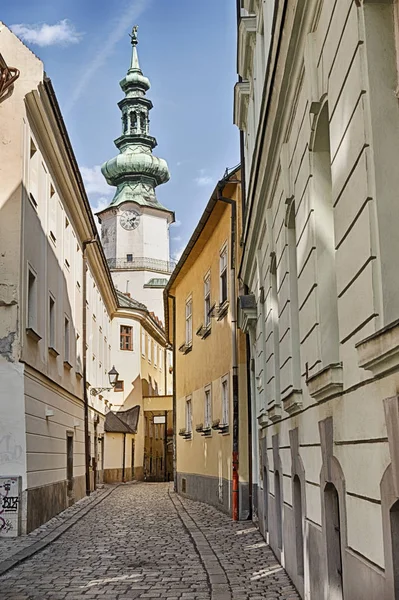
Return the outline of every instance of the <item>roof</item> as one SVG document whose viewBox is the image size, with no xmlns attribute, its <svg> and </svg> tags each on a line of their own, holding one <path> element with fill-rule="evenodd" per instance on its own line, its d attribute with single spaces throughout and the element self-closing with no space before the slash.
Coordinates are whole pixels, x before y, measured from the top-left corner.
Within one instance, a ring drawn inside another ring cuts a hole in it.
<svg viewBox="0 0 399 600">
<path fill-rule="evenodd" d="M 128 410 L 116 412 L 110 411 L 106 414 L 104 428 L 106 432 L 119 433 L 129 433 L 133 434 L 137 433 L 138 421 L 140 412 L 140 408 L 138 405 Z"/>
<path fill-rule="evenodd" d="M 231 181 L 233 176 L 237 174 L 241 168 L 241 164 L 239 164 L 224 175 L 222 179 L 218 181 L 201 217 L 191 237 L 178 262 L 175 267 L 169 280 L 164 290 L 165 323 L 167 340 L 169 340 L 168 306 L 168 302 L 167 299 L 170 291 L 181 270 L 205 227 L 217 203 L 219 198 L 222 194 L 224 187 Z"/>
<path fill-rule="evenodd" d="M 131 308 L 146 311 L 148 311 L 147 306 L 142 303 L 141 303 L 121 292 L 117 290 L 116 295 L 117 293 L 118 305 L 119 307 L 124 308 Z"/>
</svg>

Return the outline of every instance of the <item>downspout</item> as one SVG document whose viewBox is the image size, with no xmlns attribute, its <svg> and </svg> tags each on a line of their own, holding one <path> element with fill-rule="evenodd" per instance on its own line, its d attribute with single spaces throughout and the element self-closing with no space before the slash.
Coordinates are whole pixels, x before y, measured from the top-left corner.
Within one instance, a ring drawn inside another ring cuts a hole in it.
<svg viewBox="0 0 399 600">
<path fill-rule="evenodd" d="M 173 470 L 174 486 L 174 490 L 177 494 L 178 489 L 177 480 L 177 459 L 176 436 L 176 426 L 177 422 L 176 407 L 176 343 L 176 300 L 174 296 L 168 294 L 168 300 L 170 299 L 172 302 L 173 336 L 173 404 L 172 408 L 173 410 Z"/>
<path fill-rule="evenodd" d="M 97 242 L 97 238 L 92 238 L 94 239 L 84 241 L 82 245 L 82 263 L 83 267 L 82 294 L 83 307 L 82 322 L 82 341 L 83 383 L 84 418 L 85 459 L 85 473 L 86 495 L 89 496 L 91 492 L 90 477 L 90 459 L 89 436 L 89 409 L 87 389 L 87 352 L 86 348 L 87 340 L 87 311 L 86 307 L 87 295 L 87 260 L 86 251 L 87 245 Z"/>
<path fill-rule="evenodd" d="M 248 520 L 252 520 L 253 510 L 253 476 L 252 472 L 253 468 L 252 450 L 252 408 L 251 399 L 252 395 L 251 390 L 251 370 L 250 365 L 251 359 L 249 334 L 246 334 L 246 365 L 247 387 L 247 409 L 248 431 L 248 482 L 249 492 L 248 496 L 249 510 Z M 244 293 L 248 295 L 248 286 L 244 285 Z"/>
<path fill-rule="evenodd" d="M 165 411 L 165 415 L 164 438 L 164 481 L 167 482 L 167 421 L 168 411 Z M 167 350 L 165 347 L 164 352 L 164 395 L 167 396 Z"/>
<path fill-rule="evenodd" d="M 231 208 L 231 248 L 230 281 L 230 297 L 232 348 L 233 408 L 233 438 L 232 461 L 232 516 L 234 521 L 238 521 L 239 517 L 239 418 L 239 398 L 238 375 L 237 325 L 235 282 L 236 284 L 235 269 L 236 243 L 236 204 L 235 200 L 223 197 L 221 191 L 226 183 L 222 180 L 219 184 L 218 195 L 217 200 L 230 204 Z"/>
</svg>

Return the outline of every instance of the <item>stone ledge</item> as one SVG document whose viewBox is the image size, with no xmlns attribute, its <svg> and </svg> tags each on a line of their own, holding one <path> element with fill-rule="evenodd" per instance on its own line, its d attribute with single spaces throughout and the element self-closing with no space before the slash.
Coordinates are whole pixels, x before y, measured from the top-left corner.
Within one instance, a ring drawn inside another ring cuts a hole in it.
<svg viewBox="0 0 399 600">
<path fill-rule="evenodd" d="M 359 367 L 371 371 L 374 376 L 398 370 L 399 368 L 399 321 L 395 321 L 356 344 L 359 361 L 358 360 Z"/>
<path fill-rule="evenodd" d="M 270 407 L 267 410 L 268 419 L 274 423 L 280 420 L 282 416 L 282 412 L 281 407 L 280 405 L 274 404 L 274 405 Z"/>
<path fill-rule="evenodd" d="M 286 396 L 282 398 L 282 402 L 283 408 L 287 413 L 291 415 L 299 411 L 302 407 L 302 390 L 296 389 L 292 389 Z"/>
<path fill-rule="evenodd" d="M 337 363 L 326 366 L 317 373 L 308 378 L 306 381 L 310 396 L 319 402 L 327 399 L 342 392 L 343 388 L 343 374 L 342 363 Z"/>
</svg>

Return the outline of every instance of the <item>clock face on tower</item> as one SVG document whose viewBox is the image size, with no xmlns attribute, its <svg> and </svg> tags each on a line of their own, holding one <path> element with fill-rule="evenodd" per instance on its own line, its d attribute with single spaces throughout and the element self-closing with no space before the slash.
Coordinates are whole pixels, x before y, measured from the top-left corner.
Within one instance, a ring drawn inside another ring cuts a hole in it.
<svg viewBox="0 0 399 600">
<path fill-rule="evenodd" d="M 133 210 L 129 210 L 123 212 L 120 218 L 120 223 L 122 227 L 126 230 L 132 230 L 139 226 L 140 218 L 140 214 L 137 212 Z"/>
</svg>

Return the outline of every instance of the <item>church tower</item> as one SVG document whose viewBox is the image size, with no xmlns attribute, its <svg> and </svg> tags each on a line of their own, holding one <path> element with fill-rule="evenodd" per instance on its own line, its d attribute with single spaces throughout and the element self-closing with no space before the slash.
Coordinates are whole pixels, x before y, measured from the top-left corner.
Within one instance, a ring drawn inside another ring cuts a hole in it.
<svg viewBox="0 0 399 600">
<path fill-rule="evenodd" d="M 149 112 L 153 106 L 146 94 L 150 87 L 149 79 L 143 75 L 139 62 L 137 50 L 137 25 L 131 33 L 132 55 L 130 68 L 120 84 L 125 96 L 118 104 L 121 111 L 122 133 L 114 142 L 119 151 L 118 155 L 105 163 L 101 169 L 108 184 L 116 187 L 115 195 L 107 208 L 97 213 L 101 226 L 101 239 L 116 288 L 123 293 L 128 293 L 135 299 L 143 303 L 163 321 L 163 291 L 174 265 L 170 260 L 169 251 L 169 226 L 174 220 L 174 213 L 160 204 L 156 196 L 155 187 L 168 181 L 170 177 L 166 161 L 153 155 L 152 151 L 157 145 L 156 139 L 149 134 Z"/>
</svg>

